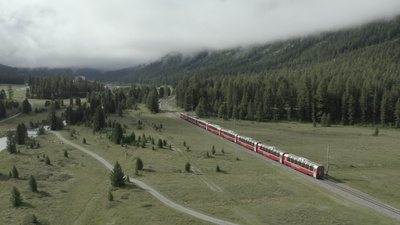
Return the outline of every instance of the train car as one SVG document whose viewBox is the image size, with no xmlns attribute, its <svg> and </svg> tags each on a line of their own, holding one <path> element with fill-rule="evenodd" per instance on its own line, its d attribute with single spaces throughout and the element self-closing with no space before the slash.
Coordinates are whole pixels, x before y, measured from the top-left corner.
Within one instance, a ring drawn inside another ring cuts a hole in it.
<svg viewBox="0 0 400 225">
<path fill-rule="evenodd" d="M 218 135 L 221 135 L 221 127 L 217 125 L 209 123 L 207 127 L 207 130 L 212 131 L 210 132 L 214 133 Z"/>
<path fill-rule="evenodd" d="M 257 146 L 258 142 L 255 140 L 254 140 L 251 138 L 243 136 L 237 136 L 237 142 L 235 142 L 253 151 L 257 151 Z"/>
<path fill-rule="evenodd" d="M 275 148 L 277 147 L 267 145 L 265 144 L 259 143 L 257 146 L 257 152 L 267 157 L 279 162 L 283 164 L 283 159 L 286 152 L 280 151 L 282 150 Z"/>
<path fill-rule="evenodd" d="M 197 124 L 198 119 L 194 116 L 187 114 L 188 119 L 187 120 L 197 125 L 198 123 Z"/>
<path fill-rule="evenodd" d="M 283 158 L 283 164 L 287 165 L 301 172 L 309 175 L 315 178 L 319 179 L 323 177 L 324 175 L 324 166 L 318 164 L 310 161 L 308 159 L 304 158 L 291 154 L 285 154 Z"/>
<path fill-rule="evenodd" d="M 180 115 L 181 118 L 183 119 L 188 120 L 188 115 L 185 113 L 181 112 Z"/>
<path fill-rule="evenodd" d="M 221 129 L 221 136 L 228 140 L 229 140 L 236 143 L 237 141 L 238 134 L 233 131 L 225 129 Z"/>
<path fill-rule="evenodd" d="M 207 129 L 209 123 L 205 121 L 199 119 L 198 121 L 197 119 L 197 125 L 205 129 Z"/>
</svg>

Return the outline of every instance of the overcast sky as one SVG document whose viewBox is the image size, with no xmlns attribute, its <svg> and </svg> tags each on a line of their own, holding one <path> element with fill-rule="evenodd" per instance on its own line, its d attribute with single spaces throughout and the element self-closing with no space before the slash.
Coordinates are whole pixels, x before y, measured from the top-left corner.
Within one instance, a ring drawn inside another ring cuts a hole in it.
<svg viewBox="0 0 400 225">
<path fill-rule="evenodd" d="M 215 50 L 266 43 L 279 40 L 360 25 L 378 19 L 387 19 L 400 14 L 400 0 L 0 0 L 0 64 L 18 67 L 88 67 L 107 69 L 115 69 L 133 66 L 155 60 L 171 52 L 178 52 L 189 54 L 201 50 Z"/>
</svg>

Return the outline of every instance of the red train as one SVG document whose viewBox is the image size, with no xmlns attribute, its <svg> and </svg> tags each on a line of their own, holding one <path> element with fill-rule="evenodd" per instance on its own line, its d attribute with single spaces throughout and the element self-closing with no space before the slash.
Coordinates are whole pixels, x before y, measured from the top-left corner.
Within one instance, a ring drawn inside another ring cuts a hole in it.
<svg viewBox="0 0 400 225">
<path fill-rule="evenodd" d="M 209 123 L 203 120 L 197 118 L 186 113 L 181 112 L 180 117 L 192 123 L 197 125 L 202 128 L 207 130 L 228 140 L 243 146 L 246 148 L 256 152 L 265 156 L 280 163 L 287 165 L 294 169 L 318 179 L 322 178 L 324 175 L 324 166 L 313 162 L 305 158 L 297 156 L 293 154 L 285 152 L 275 147 L 264 144 L 253 139 L 248 137 L 243 136 L 238 134 L 233 131 L 225 129 L 217 125 Z"/>
</svg>

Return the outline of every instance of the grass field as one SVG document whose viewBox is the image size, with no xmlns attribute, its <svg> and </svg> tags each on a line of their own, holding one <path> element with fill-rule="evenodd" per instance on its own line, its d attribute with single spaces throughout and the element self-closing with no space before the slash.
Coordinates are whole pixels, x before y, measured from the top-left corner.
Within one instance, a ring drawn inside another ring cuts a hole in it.
<svg viewBox="0 0 400 225">
<path fill-rule="evenodd" d="M 398 224 L 394 220 L 313 185 L 307 181 L 250 154 L 244 149 L 183 121 L 164 113 L 155 115 L 147 112 L 141 105 L 141 111 L 126 111 L 123 118 L 112 116 L 106 119 L 116 120 L 127 126 L 127 134 L 133 131 L 138 136 L 154 137 L 155 145 L 148 141 L 146 148 L 115 145 L 108 140 L 105 133 L 93 135 L 91 129 L 81 126 L 72 126 L 61 132 L 63 136 L 98 154 L 113 164 L 118 160 L 126 173 L 130 176 L 142 180 L 176 203 L 214 217 L 241 224 Z M 64 224 L 119 224 L 132 222 L 136 224 L 208 224 L 202 221 L 165 206 L 147 193 L 132 184 L 125 188 L 113 191 L 116 202 L 111 203 L 107 201 L 106 194 L 110 187 L 109 172 L 98 162 L 81 152 L 59 143 L 55 137 L 51 135 L 37 137 L 42 147 L 36 150 L 23 149 L 21 155 L 13 156 L 4 151 L 0 153 L 2 179 L 0 180 L 1 223 L 19 224 L 25 214 L 34 213 L 46 219 L 51 223 Z M 398 204 L 398 193 L 388 194 L 390 189 L 395 192 L 396 182 L 390 182 L 378 177 L 391 171 L 396 176 L 396 160 L 378 153 L 371 156 L 374 148 L 368 142 L 363 145 L 367 150 L 360 151 L 360 144 L 352 143 L 357 137 L 362 138 L 358 142 L 375 141 L 380 145 L 395 138 L 396 131 L 382 130 L 379 137 L 371 137 L 372 129 L 350 127 L 313 128 L 312 125 L 293 123 L 254 123 L 246 121 L 236 121 L 236 131 L 259 140 L 321 163 L 325 163 L 327 142 L 331 144 L 331 176 L 348 185 L 357 188 L 389 203 Z M 32 173 L 38 174 L 39 191 L 45 192 L 37 195 L 29 192 L 27 179 L 10 179 L 6 175 L 14 164 L 26 178 Z M 17 209 L 12 208 L 8 201 L 13 184 L 18 187 L 27 204 Z M 35 155 L 44 153 L 50 155 L 54 166 L 47 166 Z M 135 159 L 140 156 L 144 163 L 144 170 L 135 175 Z M 157 149 L 158 138 L 166 139 L 173 149 Z M 233 121 L 208 120 L 227 128 L 233 129 Z M 364 182 L 372 183 L 376 180 L 388 186 L 379 188 L 379 184 L 358 188 Z M 190 162 L 193 168 L 191 173 L 184 172 L 185 162 Z M 137 130 L 136 125 L 139 119 L 147 125 L 141 130 Z M 153 130 L 153 124 L 162 124 L 164 128 L 160 131 Z M 396 150 L 386 145 L 387 153 L 396 154 Z M 62 153 L 67 148 L 70 158 L 64 158 Z M 344 154 L 348 151 L 355 160 L 348 159 Z M 215 156 L 211 152 L 213 144 L 217 150 Z M 218 174 L 215 169 L 217 165 L 223 170 Z M 389 166 L 377 160 L 392 162 Z M 75 129 L 75 135 L 71 136 L 71 129 Z M 88 144 L 81 143 L 84 137 Z M 377 195 L 378 190 L 382 190 L 381 196 Z M 368 168 L 370 173 L 366 172 L 364 168 Z M 185 141 L 189 149 L 183 145 Z M 208 151 L 210 157 L 205 156 Z M 366 178 L 360 179 L 360 175 Z"/>
</svg>

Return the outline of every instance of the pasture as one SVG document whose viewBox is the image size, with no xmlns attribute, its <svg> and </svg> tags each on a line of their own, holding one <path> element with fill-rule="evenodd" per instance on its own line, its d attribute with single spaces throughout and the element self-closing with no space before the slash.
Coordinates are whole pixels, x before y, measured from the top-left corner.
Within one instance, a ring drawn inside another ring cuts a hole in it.
<svg viewBox="0 0 400 225">
<path fill-rule="evenodd" d="M 126 136 L 135 131 L 136 137 L 141 136 L 149 139 L 145 147 L 115 145 L 109 141 L 105 132 L 93 134 L 91 129 L 83 126 L 70 126 L 61 132 L 63 136 L 103 157 L 113 165 L 118 160 L 126 174 L 148 184 L 173 201 L 184 206 L 217 218 L 240 224 L 396 224 L 397 221 L 315 186 L 309 182 L 264 160 L 249 154 L 247 150 L 166 113 L 151 114 L 141 104 L 139 111 L 125 111 L 123 117 L 110 116 L 105 120 L 118 121 L 126 126 Z M 3 222 L 19 224 L 24 215 L 33 213 L 47 219 L 50 223 L 65 224 L 98 224 L 113 223 L 118 224 L 134 221 L 141 224 L 207 224 L 207 223 L 165 206 L 147 193 L 134 185 L 129 183 L 126 188 L 113 189 L 115 202 L 108 202 L 106 193 L 110 190 L 109 172 L 103 165 L 81 152 L 68 146 L 58 143 L 55 136 L 49 134 L 35 138 L 41 143 L 41 148 L 34 150 L 21 146 L 21 155 L 10 155 L 5 151 L 0 153 L 1 166 L 0 199 Z M 384 130 L 379 137 L 371 137 L 372 129 L 348 127 L 314 128 L 309 124 L 287 123 L 260 123 L 244 121 L 236 121 L 236 131 L 243 134 L 269 144 L 321 163 L 325 163 L 327 140 L 331 145 L 331 176 L 347 185 L 357 188 L 360 173 L 366 175 L 362 170 L 362 163 L 373 172 L 381 168 L 385 174 L 390 170 L 396 171 L 396 164 L 389 166 L 365 163 L 361 156 L 355 161 L 347 160 L 338 149 L 344 146 L 358 146 L 348 144 L 358 137 L 363 137 L 363 141 L 383 141 L 392 140 L 397 131 Z M 16 209 L 12 208 L 8 201 L 13 184 L 19 189 L 27 205 Z M 30 193 L 27 178 L 31 173 L 39 174 L 39 195 Z M 9 179 L 7 174 L 14 164 L 20 168 L 23 179 Z M 233 130 L 233 121 L 225 121 L 218 119 L 206 119 L 210 121 Z M 138 156 L 144 161 L 144 169 L 135 176 L 135 161 Z M 378 196 L 373 186 L 359 190 L 373 191 L 371 195 L 385 201 L 390 199 L 390 195 Z M 51 167 L 44 166 L 40 158 L 42 154 L 49 155 L 53 162 Z M 157 146 L 158 138 L 167 140 L 167 145 L 160 150 Z M 371 174 L 363 182 L 373 182 L 378 175 Z M 193 170 L 189 173 L 184 169 L 187 162 L 191 164 Z M 138 129 L 137 124 L 140 119 L 145 125 L 142 129 Z M 396 159 L 379 158 L 377 153 L 375 159 L 388 160 L 394 163 Z M 63 156 L 64 149 L 70 153 L 68 159 Z M 399 204 L 395 196 L 390 204 Z M 154 130 L 154 125 L 160 126 L 164 127 L 160 130 Z M 394 190 L 395 184 L 384 182 Z M 217 165 L 221 168 L 222 172 L 216 173 Z M 212 155 L 212 146 L 215 146 L 216 153 Z M 355 152 L 360 148 L 348 148 Z M 155 144 L 151 144 L 151 138 L 155 139 Z M 81 143 L 84 137 L 87 144 Z"/>
</svg>

